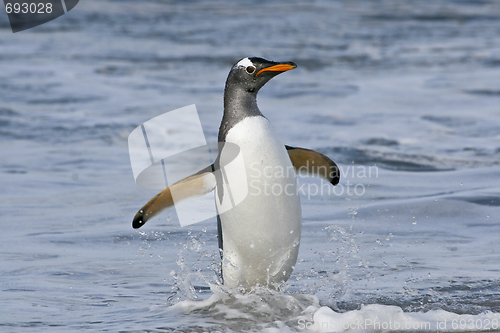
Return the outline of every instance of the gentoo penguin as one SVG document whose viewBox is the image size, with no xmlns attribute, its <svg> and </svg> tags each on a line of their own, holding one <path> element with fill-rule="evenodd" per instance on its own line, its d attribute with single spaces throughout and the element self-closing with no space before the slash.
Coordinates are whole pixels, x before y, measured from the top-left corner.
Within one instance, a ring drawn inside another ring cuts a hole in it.
<svg viewBox="0 0 500 333">
<path fill-rule="evenodd" d="M 218 215 L 218 234 L 222 260 L 222 277 L 224 285 L 246 292 L 257 286 L 277 289 L 289 278 L 296 262 L 300 243 L 302 218 L 296 171 L 323 178 L 335 186 L 339 181 L 338 166 L 324 154 L 307 149 L 285 146 L 268 120 L 258 108 L 256 99 L 258 91 L 273 77 L 297 66 L 292 62 L 275 62 L 256 57 L 240 59 L 231 69 L 226 82 L 224 96 L 224 112 L 218 136 L 219 154 L 214 164 L 193 175 L 179 181 L 162 191 L 141 208 L 134 218 L 133 227 L 138 228 L 144 225 L 146 221 L 174 203 L 172 192 L 176 192 L 175 201 L 208 193 L 215 189 L 215 198 Z M 238 169 L 226 166 L 234 157 L 234 149 L 226 148 L 236 146 L 243 162 Z M 245 189 L 245 198 L 235 205 L 233 198 L 241 189 Z"/>
</svg>

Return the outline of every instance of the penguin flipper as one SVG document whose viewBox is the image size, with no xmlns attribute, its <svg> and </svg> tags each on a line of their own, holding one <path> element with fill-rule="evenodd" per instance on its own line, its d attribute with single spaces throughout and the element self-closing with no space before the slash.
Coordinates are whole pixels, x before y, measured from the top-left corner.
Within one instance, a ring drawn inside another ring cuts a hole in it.
<svg viewBox="0 0 500 333">
<path fill-rule="evenodd" d="M 335 186 L 339 183 L 340 177 L 339 169 L 335 162 L 325 155 L 313 150 L 303 148 L 287 146 L 285 146 L 295 170 L 300 173 L 321 178 Z"/>
<path fill-rule="evenodd" d="M 201 196 L 210 192 L 216 187 L 216 180 L 213 171 L 213 165 L 212 165 L 204 169 L 173 184 L 155 196 L 150 200 L 138 211 L 133 220 L 132 226 L 136 229 L 141 227 L 150 219 L 165 209 L 174 205 L 174 203 L 188 198 Z M 173 191 L 175 194 L 175 201 L 172 195 Z"/>
</svg>

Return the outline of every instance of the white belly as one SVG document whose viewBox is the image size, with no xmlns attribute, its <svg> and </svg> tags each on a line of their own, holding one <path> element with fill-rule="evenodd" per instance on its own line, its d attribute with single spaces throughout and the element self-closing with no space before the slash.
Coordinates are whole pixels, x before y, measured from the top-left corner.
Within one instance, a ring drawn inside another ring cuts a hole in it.
<svg viewBox="0 0 500 333">
<path fill-rule="evenodd" d="M 295 173 L 287 152 L 282 142 L 267 119 L 258 116 L 244 119 L 229 131 L 225 141 L 239 145 L 242 162 L 237 170 L 229 168 L 225 169 L 229 191 L 226 186 L 220 203 L 218 193 L 216 193 L 216 203 L 221 219 L 223 238 L 223 261 L 222 265 L 224 284 L 234 288 L 238 287 L 247 290 L 256 285 L 266 286 L 275 288 L 288 279 L 297 260 L 301 233 L 301 209 Z M 239 204 L 235 197 L 244 198 Z M 221 160 L 224 160 L 224 148 L 221 153 Z M 232 202 L 233 208 L 226 209 Z"/>
</svg>

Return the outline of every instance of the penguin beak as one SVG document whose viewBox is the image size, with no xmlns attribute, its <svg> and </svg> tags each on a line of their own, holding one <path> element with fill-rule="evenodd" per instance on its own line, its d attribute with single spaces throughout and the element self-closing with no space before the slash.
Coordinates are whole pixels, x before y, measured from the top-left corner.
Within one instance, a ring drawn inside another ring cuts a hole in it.
<svg viewBox="0 0 500 333">
<path fill-rule="evenodd" d="M 255 75 L 257 76 L 263 72 L 267 71 L 280 72 L 284 72 L 290 70 L 291 70 L 297 67 L 295 63 L 291 62 L 286 62 L 288 63 L 279 63 L 262 69 Z"/>
</svg>

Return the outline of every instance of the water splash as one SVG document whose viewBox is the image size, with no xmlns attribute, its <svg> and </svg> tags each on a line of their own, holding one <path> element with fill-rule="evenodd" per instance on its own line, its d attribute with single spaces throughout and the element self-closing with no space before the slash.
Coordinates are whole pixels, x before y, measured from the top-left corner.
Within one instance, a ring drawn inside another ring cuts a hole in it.
<svg viewBox="0 0 500 333">
<path fill-rule="evenodd" d="M 173 305 L 184 300 L 199 300 L 204 298 L 211 284 L 216 285 L 221 285 L 220 279 L 221 273 L 219 252 L 215 245 L 217 244 L 216 235 L 207 232 L 207 228 L 204 227 L 199 231 L 194 232 L 192 226 L 187 233 L 187 237 L 179 245 L 178 255 L 176 262 L 178 269 L 171 272 L 171 276 L 173 280 L 172 295 L 168 300 L 168 304 Z"/>
<path fill-rule="evenodd" d="M 211 295 L 208 299 L 199 301 L 191 300 L 179 301 L 165 311 L 171 314 L 195 315 L 211 318 L 212 324 L 223 326 L 232 331 L 260 330 L 271 328 L 294 327 L 300 319 L 311 321 L 313 314 L 320 306 L 318 298 L 312 295 L 294 293 L 290 294 L 264 288 L 257 288 L 246 295 L 222 285 L 210 284 Z"/>
<path fill-rule="evenodd" d="M 278 291 L 258 287 L 247 294 L 242 294 L 221 284 L 220 275 L 220 255 L 217 246 L 216 233 L 206 227 L 198 228 L 194 226 L 187 230 L 181 229 L 171 232 L 178 238 L 172 237 L 178 250 L 175 262 L 177 267 L 169 272 L 167 279 L 171 281 L 172 291 L 166 302 L 167 312 L 178 312 L 211 318 L 216 322 L 227 327 L 230 322 L 234 330 L 259 327 L 264 328 L 285 326 L 290 327 L 296 326 L 299 319 L 311 321 L 313 313 L 322 305 L 331 305 L 334 309 L 336 303 L 344 294 L 350 280 L 349 270 L 358 250 L 354 237 L 351 232 L 337 225 L 331 225 L 320 230 L 327 236 L 321 244 L 314 249 L 314 253 L 305 253 L 306 259 L 302 259 L 302 264 L 298 263 L 290 280 Z M 149 249 L 152 241 L 167 238 L 166 234 L 152 233 L 143 233 L 146 245 L 141 248 Z"/>
</svg>

